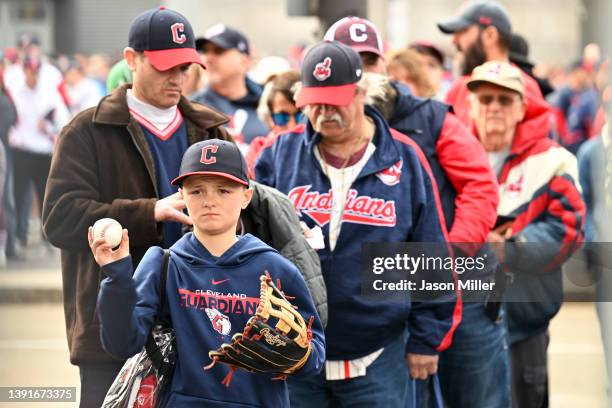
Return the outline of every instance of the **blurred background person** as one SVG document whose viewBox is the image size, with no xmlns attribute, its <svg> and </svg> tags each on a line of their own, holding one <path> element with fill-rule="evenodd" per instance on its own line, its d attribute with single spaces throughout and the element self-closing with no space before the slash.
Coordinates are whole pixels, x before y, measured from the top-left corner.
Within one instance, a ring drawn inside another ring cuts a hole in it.
<svg viewBox="0 0 612 408">
<path fill-rule="evenodd" d="M 417 52 L 410 49 L 401 49 L 388 52 L 386 58 L 388 76 L 393 79 L 407 86 L 411 91 L 413 95 L 426 98 L 431 98 L 435 96 L 436 90 Z"/>
<path fill-rule="evenodd" d="M 612 303 L 610 303 L 612 290 L 612 258 L 609 245 L 612 240 L 612 234 L 609 227 L 612 216 L 612 127 L 609 122 L 611 109 L 610 98 L 610 88 L 608 80 L 609 72 L 609 61 L 606 57 L 599 65 L 596 76 L 596 86 L 602 102 L 596 117 L 593 131 L 597 135 L 583 143 L 579 149 L 577 154 L 580 182 L 587 211 L 585 224 L 586 258 L 591 275 L 596 282 L 596 310 L 598 315 L 603 346 L 607 374 L 606 389 L 608 406 L 612 406 L 612 391 L 610 387 L 610 380 L 612 373 Z M 583 56 L 587 64 L 600 59 L 599 48 L 594 44 L 590 44 L 585 47 Z"/>
<path fill-rule="evenodd" d="M 0 55 L 0 268 L 5 268 L 7 257 L 16 257 L 15 248 L 9 245 L 9 234 L 14 238 L 16 230 L 16 219 L 12 180 L 13 174 L 12 167 L 12 162 L 8 140 L 8 134 L 10 127 L 16 123 L 17 118 L 15 106 L 5 87 L 3 77 L 4 55 Z"/>
<path fill-rule="evenodd" d="M 193 97 L 204 85 L 205 75 L 204 70 L 201 65 L 196 64 L 192 64 L 187 70 L 185 79 L 182 86 L 182 95 L 189 98 Z"/>
<path fill-rule="evenodd" d="M 12 152 L 14 168 L 14 195 L 17 212 L 18 225 L 26 226 L 17 230 L 17 237 L 22 247 L 26 247 L 28 238 L 28 222 L 30 214 L 29 206 L 25 204 L 33 186 L 35 191 L 38 205 L 38 214 L 40 218 L 47 179 L 49 173 L 52 153 L 58 133 L 68 122 L 70 115 L 59 91 L 43 83 L 41 77 L 42 62 L 36 57 L 27 56 L 23 62 L 25 82 L 12 93 L 17 113 L 18 120 L 15 126 L 9 131 L 9 142 Z"/>
<path fill-rule="evenodd" d="M 126 60 L 123 58 L 113 65 L 110 70 L 106 79 L 106 89 L 107 93 L 111 93 L 115 89 L 127 83 L 132 83 L 132 73 L 128 65 Z"/>
<path fill-rule="evenodd" d="M 297 70 L 290 70 L 276 76 L 265 85 L 265 89 L 258 108 L 258 115 L 262 121 L 266 122 L 272 133 L 282 133 L 292 129 L 302 122 L 302 111 L 295 106 L 294 94 L 301 76 Z"/>
<path fill-rule="evenodd" d="M 595 72 L 602 59 L 601 50 L 598 44 L 594 43 L 588 43 L 583 49 L 583 54 L 582 58 L 584 63 L 585 69 L 590 72 Z"/>
<path fill-rule="evenodd" d="M 267 137 L 259 136 L 252 140 L 246 158 L 250 174 L 254 176 L 253 170 L 255 163 L 259 156 L 261 151 L 266 144 L 273 142 L 276 137 L 280 134 L 294 130 L 297 126 L 303 126 L 303 115 L 302 110 L 296 107 L 294 97 L 300 77 L 299 71 L 293 70 L 288 71 L 278 74 L 265 84 L 258 108 L 257 112 L 259 117 L 271 129 Z"/>
<path fill-rule="evenodd" d="M 99 87 L 99 91 L 102 95 L 106 95 L 106 79 L 110 71 L 111 65 L 109 56 L 101 53 L 94 53 L 87 57 L 81 63 L 84 67 L 85 75 L 95 83 Z"/>
<path fill-rule="evenodd" d="M 555 137 L 559 143 L 575 155 L 581 145 L 593 135 L 592 129 L 600 103 L 599 96 L 592 78 L 587 70 L 582 59 L 577 59 L 567 68 L 567 85 L 551 94 L 548 99 L 554 108 L 555 126 Z"/>
<path fill-rule="evenodd" d="M 255 66 L 249 73 L 249 77 L 259 84 L 263 86 L 267 84 L 277 76 L 291 69 L 290 63 L 286 58 L 278 56 L 267 56 L 260 59 Z"/>
<path fill-rule="evenodd" d="M 237 142 L 243 146 L 243 150 L 257 136 L 265 136 L 270 129 L 257 117 L 257 108 L 262 91 L 262 87 L 246 75 L 252 64 L 248 39 L 239 31 L 220 23 L 208 29 L 201 43 L 208 82 L 204 89 L 193 96 L 193 100 L 210 106 L 230 117 L 230 122 L 227 129 Z"/>
<path fill-rule="evenodd" d="M 68 92 L 69 100 L 69 107 L 71 115 L 73 116 L 86 109 L 97 105 L 99 101 L 105 94 L 105 88 L 101 88 L 97 82 L 87 76 L 84 68 L 78 60 L 74 59 L 70 59 L 64 72 L 64 81 Z"/>
<path fill-rule="evenodd" d="M 537 76 L 533 71 L 534 65 L 529 59 L 529 44 L 525 37 L 517 33 L 512 33 L 510 38 L 509 53 L 510 62 L 516 65 L 524 72 L 534 79 L 535 79 L 544 97 L 552 93 L 554 89 L 548 80 L 544 77 Z"/>
<path fill-rule="evenodd" d="M 452 81 L 450 79 L 450 73 L 445 70 L 445 56 L 443 51 L 431 42 L 424 40 L 419 40 L 408 45 L 408 48 L 416 52 L 434 90 L 434 98 L 438 100 L 444 100 L 444 99 Z"/>
<path fill-rule="evenodd" d="M 383 38 L 377 27 L 369 21 L 360 17 L 348 16 L 334 22 L 324 35 L 323 41 L 338 41 L 349 46 L 354 50 L 358 52 L 361 59 L 364 72 L 368 72 L 385 75 L 386 71 L 385 57 L 384 54 L 385 50 Z"/>
<path fill-rule="evenodd" d="M 6 69 L 5 76 L 5 84 L 11 93 L 15 92 L 22 87 L 26 80 L 23 63 L 27 59 L 37 59 L 40 63 L 40 67 L 38 75 L 40 86 L 49 87 L 51 94 L 55 90 L 60 92 L 63 101 L 66 106 L 68 105 L 68 96 L 64 84 L 63 76 L 60 70 L 51 63 L 46 55 L 44 55 L 41 49 L 37 38 L 29 35 L 23 35 L 20 39 L 16 47 L 19 58 L 16 62 Z"/>
</svg>

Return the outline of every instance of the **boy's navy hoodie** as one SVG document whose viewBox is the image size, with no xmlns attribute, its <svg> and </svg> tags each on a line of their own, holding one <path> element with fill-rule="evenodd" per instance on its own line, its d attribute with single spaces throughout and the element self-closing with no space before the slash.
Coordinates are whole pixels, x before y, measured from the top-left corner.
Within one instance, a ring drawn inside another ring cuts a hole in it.
<svg viewBox="0 0 612 408">
<path fill-rule="evenodd" d="M 304 280 L 296 267 L 263 242 L 249 234 L 243 236 L 220 257 L 213 257 L 193 234 L 189 232 L 172 246 L 166 288 L 168 310 L 163 311 L 163 320 L 170 321 L 176 335 L 178 358 L 166 403 L 170 407 L 290 407 L 285 381 L 271 380 L 275 375 L 250 373 L 237 369 L 228 388 L 220 383 L 229 371 L 228 366 L 220 363 L 205 372 L 203 368 L 211 362 L 207 352 L 218 348 L 222 343 L 229 343 L 233 334 L 242 331 L 248 320 L 256 311 L 260 294 L 260 276 L 267 271 L 275 281 L 280 278 L 283 292 L 296 299 L 291 300 L 306 321 L 315 316 L 312 328 L 312 352 L 306 363 L 295 375 L 314 375 L 322 369 L 325 358 L 325 347 L 323 329 Z M 148 250 L 132 277 L 132 265 L 130 256 L 104 266 L 102 270 L 107 277 L 102 282 L 98 300 L 102 345 L 107 352 L 119 358 L 127 358 L 142 350 L 154 322 L 159 305 L 159 279 L 163 250 L 157 246 Z"/>
</svg>

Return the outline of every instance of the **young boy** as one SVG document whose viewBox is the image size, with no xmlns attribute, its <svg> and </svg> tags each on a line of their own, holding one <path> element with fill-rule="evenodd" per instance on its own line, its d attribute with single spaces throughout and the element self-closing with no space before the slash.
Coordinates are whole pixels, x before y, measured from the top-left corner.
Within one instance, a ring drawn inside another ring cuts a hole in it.
<svg viewBox="0 0 612 408">
<path fill-rule="evenodd" d="M 305 320 L 315 317 L 312 327 L 312 351 L 306 363 L 295 375 L 313 375 L 321 370 L 325 358 L 323 329 L 304 280 L 296 267 L 263 242 L 249 234 L 236 237 L 236 229 L 241 210 L 247 207 L 252 196 L 247 175 L 247 165 L 237 146 L 230 142 L 213 139 L 191 145 L 184 154 L 179 175 L 171 184 L 178 185 L 193 224 L 193 232 L 185 235 L 172 246 L 166 285 L 167 309 L 162 312 L 162 318 L 171 323 L 176 335 L 178 358 L 165 406 L 178 407 L 188 406 L 225 407 L 249 406 L 274 407 L 290 407 L 285 381 L 273 381 L 274 374 L 259 374 L 236 370 L 229 388 L 221 384 L 230 369 L 225 364 L 216 364 L 211 370 L 202 370 L 211 362 L 208 351 L 218 349 L 222 343 L 231 343 L 232 334 L 241 332 L 257 308 L 260 294 L 260 276 L 268 271 L 274 282 L 280 278 L 283 290 Z M 102 281 L 98 299 L 98 311 L 101 323 L 101 339 L 104 349 L 115 357 L 126 359 L 141 350 L 154 323 L 160 300 L 158 291 L 163 251 L 159 246 L 150 248 L 132 276 L 128 231 L 124 229 L 120 246 L 114 251 L 100 239 L 93 240 L 90 226 L 89 235 L 90 247 L 106 278 Z"/>
</svg>

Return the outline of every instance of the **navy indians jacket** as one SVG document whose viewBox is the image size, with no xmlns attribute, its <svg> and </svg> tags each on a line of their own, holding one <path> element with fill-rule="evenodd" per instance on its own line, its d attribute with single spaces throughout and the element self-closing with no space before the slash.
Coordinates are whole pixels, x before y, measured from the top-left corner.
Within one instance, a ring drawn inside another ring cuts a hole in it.
<svg viewBox="0 0 612 408">
<path fill-rule="evenodd" d="M 314 155 L 314 149 L 320 137 L 309 124 L 302 132 L 282 134 L 270 145 L 264 148 L 255 168 L 256 177 L 259 182 L 275 187 L 289 196 L 301 218 L 309 227 L 321 226 L 327 247 L 319 251 L 323 273 L 328 290 L 329 320 L 326 328 L 327 358 L 331 360 L 348 360 L 365 356 L 390 343 L 402 333 L 407 324 L 411 335 L 407 345 L 407 352 L 422 354 L 434 354 L 450 346 L 453 331 L 460 320 L 460 308 L 455 308 L 455 302 L 435 303 L 417 302 L 400 304 L 392 301 L 376 301 L 365 299 L 361 294 L 362 281 L 360 259 L 362 243 L 405 242 L 445 242 L 446 236 L 439 200 L 428 164 L 421 151 L 411 139 L 391 129 L 377 110 L 366 106 L 366 114 L 375 122 L 376 132 L 373 140 L 376 150 L 350 188 L 344 212 L 342 227 L 334 250 L 330 251 L 328 238 L 330 214 L 333 199 L 330 182 Z M 449 272 L 447 280 L 455 279 Z"/>
<path fill-rule="evenodd" d="M 242 331 L 248 320 L 256 312 L 260 294 L 260 276 L 268 271 L 275 282 L 280 279 L 283 291 L 294 298 L 292 302 L 307 322 L 314 315 L 312 330 L 312 351 L 306 364 L 293 375 L 314 375 L 322 369 L 325 356 L 325 344 L 322 326 L 304 280 L 295 266 L 257 238 L 249 234 L 243 236 L 220 257 L 213 257 L 192 233 L 187 233 L 172 246 L 165 294 L 168 298 L 167 310 L 163 311 L 162 320 L 170 322 L 176 333 L 178 359 L 165 405 L 171 407 L 289 407 L 288 393 L 285 381 L 273 381 L 274 374 L 259 374 L 236 370 L 229 388 L 221 384 L 229 369 L 224 364 L 217 364 L 207 371 L 202 368 L 210 363 L 208 352 L 231 340 L 232 335 Z M 159 281 L 163 250 L 159 247 L 152 247 L 146 253 L 132 277 L 132 260 L 127 257 L 102 267 L 102 271 L 107 277 L 101 284 L 98 300 L 102 344 L 105 350 L 116 357 L 125 359 L 141 350 L 153 325 L 159 306 Z"/>
</svg>

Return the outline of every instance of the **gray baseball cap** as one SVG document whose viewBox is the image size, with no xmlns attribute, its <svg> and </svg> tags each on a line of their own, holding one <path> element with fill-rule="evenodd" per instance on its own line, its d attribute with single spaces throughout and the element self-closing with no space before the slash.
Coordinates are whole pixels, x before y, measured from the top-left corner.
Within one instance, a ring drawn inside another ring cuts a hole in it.
<svg viewBox="0 0 612 408">
<path fill-rule="evenodd" d="M 490 1 L 483 1 L 470 3 L 462 9 L 456 17 L 444 21 L 437 24 L 438 28 L 445 34 L 452 34 L 475 24 L 483 27 L 494 26 L 501 32 L 510 35 L 512 31 L 511 23 L 507 12 L 499 3 Z"/>
</svg>

